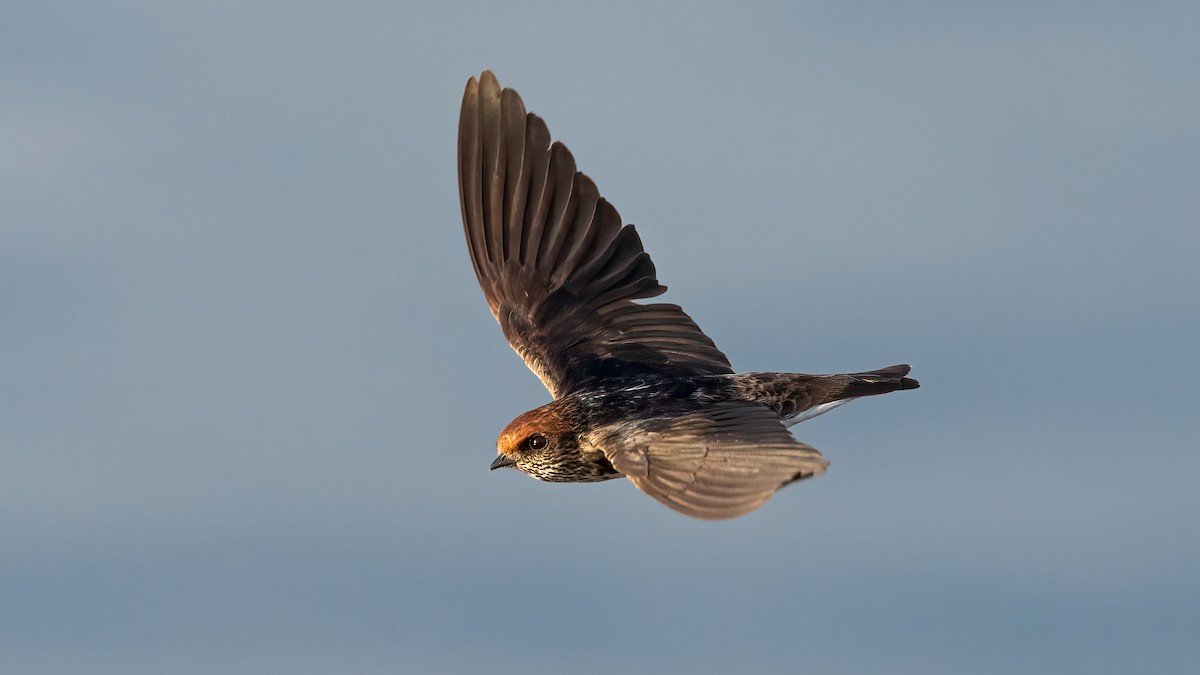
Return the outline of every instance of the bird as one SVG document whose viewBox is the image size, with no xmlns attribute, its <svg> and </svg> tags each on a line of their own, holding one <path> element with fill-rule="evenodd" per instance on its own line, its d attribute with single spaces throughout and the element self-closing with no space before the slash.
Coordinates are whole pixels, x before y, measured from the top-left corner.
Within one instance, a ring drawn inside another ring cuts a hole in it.
<svg viewBox="0 0 1200 675">
<path fill-rule="evenodd" d="M 573 155 L 561 141 L 553 141 L 543 118 L 527 110 L 517 91 L 500 86 L 492 71 L 468 79 L 462 100 L 458 136 L 458 177 L 463 226 L 472 265 L 490 310 L 513 349 L 548 389 L 553 401 L 516 417 L 499 435 L 492 470 L 512 467 L 545 482 L 597 482 L 626 477 L 652 498 L 687 516 L 711 520 L 734 518 L 755 510 L 784 486 L 825 473 L 828 462 L 818 450 L 796 439 L 788 428 L 860 397 L 919 388 L 907 364 L 852 374 L 819 375 L 773 372 L 735 373 L 727 357 L 678 305 L 644 301 L 666 291 L 633 224 L 624 224 L 616 208 L 602 197 L 594 181 L 578 170 Z"/>
</svg>

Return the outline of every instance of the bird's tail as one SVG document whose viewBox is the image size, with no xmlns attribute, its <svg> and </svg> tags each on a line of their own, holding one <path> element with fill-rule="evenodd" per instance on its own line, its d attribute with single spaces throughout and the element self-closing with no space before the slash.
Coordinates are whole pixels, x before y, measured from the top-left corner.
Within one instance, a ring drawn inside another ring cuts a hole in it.
<svg viewBox="0 0 1200 675">
<path fill-rule="evenodd" d="M 906 377 L 911 367 L 903 364 L 868 372 L 834 375 L 814 375 L 783 373 L 750 373 L 733 376 L 741 396 L 772 408 L 788 426 L 812 418 L 859 397 L 883 394 L 901 390 L 914 389 L 920 386 L 917 380 Z"/>
<path fill-rule="evenodd" d="M 837 376 L 848 380 L 839 398 L 847 398 L 888 393 L 893 391 L 919 388 L 919 381 L 905 376 L 911 371 L 910 365 L 902 364 L 892 366 L 874 371 Z"/>
</svg>

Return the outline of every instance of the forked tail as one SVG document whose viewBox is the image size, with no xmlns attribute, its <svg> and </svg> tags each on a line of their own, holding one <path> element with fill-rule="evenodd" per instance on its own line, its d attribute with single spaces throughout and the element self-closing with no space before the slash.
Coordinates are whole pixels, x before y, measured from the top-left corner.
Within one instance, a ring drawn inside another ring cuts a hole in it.
<svg viewBox="0 0 1200 675">
<path fill-rule="evenodd" d="M 920 386 L 917 380 L 906 377 L 911 366 L 900 364 L 873 371 L 838 375 L 814 375 L 783 373 L 749 373 L 733 376 L 742 398 L 763 404 L 775 411 L 788 426 L 814 417 L 859 397 L 883 394 L 901 390 L 914 389 Z"/>
<path fill-rule="evenodd" d="M 892 366 L 874 371 L 837 376 L 829 376 L 849 378 L 839 398 L 849 398 L 887 393 L 894 391 L 919 388 L 919 381 L 905 376 L 910 372 L 910 366 L 906 364 Z"/>
</svg>

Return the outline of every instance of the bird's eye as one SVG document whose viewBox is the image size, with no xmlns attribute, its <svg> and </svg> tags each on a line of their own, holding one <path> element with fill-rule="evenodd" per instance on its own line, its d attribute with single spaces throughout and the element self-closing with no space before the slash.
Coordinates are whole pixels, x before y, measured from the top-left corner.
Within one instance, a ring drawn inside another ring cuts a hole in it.
<svg viewBox="0 0 1200 675">
<path fill-rule="evenodd" d="M 548 445 L 548 440 L 544 435 L 538 434 L 533 434 L 527 438 L 525 443 L 528 448 L 535 451 L 545 449 Z"/>
</svg>

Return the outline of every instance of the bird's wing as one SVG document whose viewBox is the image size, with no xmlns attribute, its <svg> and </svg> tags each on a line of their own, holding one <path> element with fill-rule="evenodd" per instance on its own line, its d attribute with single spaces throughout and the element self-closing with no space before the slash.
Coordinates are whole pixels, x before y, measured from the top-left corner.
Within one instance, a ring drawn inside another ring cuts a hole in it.
<svg viewBox="0 0 1200 675">
<path fill-rule="evenodd" d="M 597 378 L 646 373 L 673 375 L 731 373 L 729 360 L 677 305 L 637 303 L 633 300 L 657 296 L 667 289 L 657 281 L 654 267 L 632 225 L 623 226 L 617 210 L 601 197 L 593 181 L 577 170 L 571 153 L 559 142 L 552 143 L 543 119 L 526 111 L 516 91 L 501 88 L 489 70 L 468 81 L 463 99 L 458 140 L 459 184 L 464 228 L 474 268 L 490 308 L 513 348 L 556 397 Z"/>
<path fill-rule="evenodd" d="M 823 473 L 829 464 L 817 450 L 796 440 L 784 427 L 777 415 L 759 404 L 739 401 L 719 403 L 705 409 L 670 417 L 656 418 L 640 425 L 617 424 L 601 431 L 598 444 L 616 469 L 631 479 L 638 488 L 673 509 L 690 516 L 706 519 L 722 519 L 740 516 L 760 506 L 779 489 L 788 483 Z"/>
</svg>

